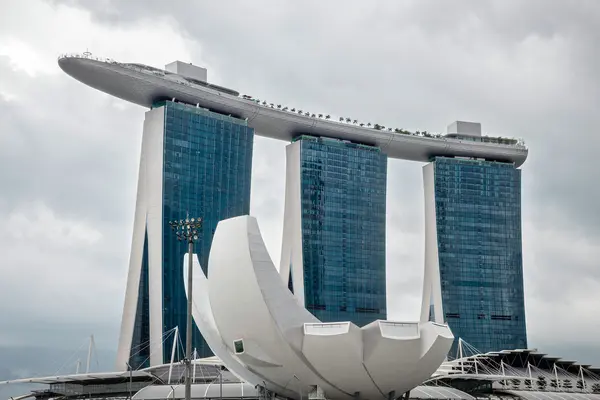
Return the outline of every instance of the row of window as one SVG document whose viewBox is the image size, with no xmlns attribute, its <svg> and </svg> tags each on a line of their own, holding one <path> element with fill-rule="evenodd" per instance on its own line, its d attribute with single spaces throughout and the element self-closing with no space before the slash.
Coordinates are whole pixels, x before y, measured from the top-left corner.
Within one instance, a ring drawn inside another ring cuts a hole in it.
<svg viewBox="0 0 600 400">
<path fill-rule="evenodd" d="M 349 320 L 360 325 L 385 317 L 385 232 L 386 178 L 387 160 L 385 155 L 366 149 L 348 147 L 332 141 L 310 141 L 301 139 L 301 172 L 302 224 L 305 298 L 308 309 L 318 318 L 326 322 Z M 352 308 L 352 304 L 362 304 Z"/>
<path fill-rule="evenodd" d="M 381 313 L 381 310 L 377 308 L 361 307 L 356 307 L 353 309 L 349 307 L 344 306 L 340 306 L 336 308 L 340 311 L 354 311 L 358 313 Z M 327 306 L 326 305 L 316 304 L 313 305 L 309 304 L 308 306 L 307 304 L 307 309 L 312 310 L 327 310 Z"/>
<path fill-rule="evenodd" d="M 502 350 L 506 348 L 523 348 L 526 344 L 523 291 L 521 229 L 521 173 L 512 164 L 442 158 L 435 158 L 434 177 L 438 250 L 442 289 L 442 299 L 447 321 L 455 336 L 460 337 L 482 352 Z"/>
<path fill-rule="evenodd" d="M 167 115 L 164 134 L 165 139 L 163 181 L 163 289 L 164 302 L 163 321 L 166 330 L 176 326 L 185 327 L 187 302 L 183 286 L 184 279 L 181 263 L 187 249 L 185 243 L 178 242 L 175 235 L 168 231 L 168 221 L 185 218 L 188 212 L 192 216 L 201 217 L 203 222 L 195 248 L 201 265 L 206 271 L 210 246 L 217 224 L 221 220 L 249 213 L 251 168 L 253 143 L 253 129 L 246 127 L 246 122 L 187 106 L 168 102 L 165 108 Z M 194 328 L 193 345 L 202 357 L 211 355 L 198 330 Z M 171 351 L 171 345 L 165 344 L 165 352 Z M 180 328 L 180 333 L 185 341 L 185 332 Z M 171 356 L 165 353 L 165 359 Z"/>
</svg>

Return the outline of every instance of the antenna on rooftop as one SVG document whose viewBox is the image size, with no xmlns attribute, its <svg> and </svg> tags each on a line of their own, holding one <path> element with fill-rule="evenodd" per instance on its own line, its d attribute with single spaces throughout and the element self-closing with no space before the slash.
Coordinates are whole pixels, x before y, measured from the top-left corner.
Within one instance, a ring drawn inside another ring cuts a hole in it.
<svg viewBox="0 0 600 400">
<path fill-rule="evenodd" d="M 83 56 L 87 58 L 91 57 L 92 53 L 90 52 L 88 48 L 86 48 L 86 50 L 83 54 Z"/>
</svg>

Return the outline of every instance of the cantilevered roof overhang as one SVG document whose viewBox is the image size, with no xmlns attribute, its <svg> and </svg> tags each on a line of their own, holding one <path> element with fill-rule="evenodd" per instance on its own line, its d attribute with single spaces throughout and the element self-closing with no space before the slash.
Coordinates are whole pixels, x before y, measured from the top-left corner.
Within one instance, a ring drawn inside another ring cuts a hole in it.
<svg viewBox="0 0 600 400">
<path fill-rule="evenodd" d="M 152 382 L 155 378 L 151 373 L 144 371 L 135 370 L 137 371 L 105 372 L 64 375 L 19 379 L 4 381 L 0 381 L 0 385 L 15 384 L 28 384 L 26 383 L 43 384 L 72 383 L 78 383 L 94 381 L 101 381 L 106 382 L 120 380 L 127 380 L 131 379 L 137 381 L 143 380 Z"/>
<path fill-rule="evenodd" d="M 124 64 L 111 60 L 103 60 L 79 55 L 59 57 L 59 65 L 62 70 L 74 78 L 94 88 L 122 99 L 149 108 L 156 101 L 175 98 L 180 101 L 248 120 L 249 126 L 253 127 L 257 135 L 288 141 L 302 134 L 335 138 L 379 147 L 388 157 L 425 162 L 436 156 L 461 157 L 477 158 L 515 163 L 517 167 L 523 165 L 529 152 L 525 146 L 480 142 L 450 138 L 432 138 L 408 135 L 307 116 L 260 105 L 255 101 L 236 96 L 234 91 L 221 89 L 217 86 L 196 84 L 179 75 L 136 64 Z"/>
</svg>

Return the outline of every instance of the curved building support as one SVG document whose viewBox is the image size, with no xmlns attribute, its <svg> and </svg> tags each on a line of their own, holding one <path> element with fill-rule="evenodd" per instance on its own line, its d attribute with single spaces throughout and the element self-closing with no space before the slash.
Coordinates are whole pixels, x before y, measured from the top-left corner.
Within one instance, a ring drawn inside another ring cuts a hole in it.
<svg viewBox="0 0 600 400">
<path fill-rule="evenodd" d="M 301 191 L 301 142 L 295 142 L 286 146 L 286 176 L 283 232 L 281 258 L 279 271 L 282 279 L 287 286 L 291 279 L 294 295 L 302 306 L 305 306 L 304 278 L 303 252 L 302 239 L 302 214 Z"/>
<path fill-rule="evenodd" d="M 420 322 L 432 321 L 443 325 L 444 319 L 441 288 L 439 263 L 437 233 L 435 201 L 435 176 L 434 163 L 429 163 L 423 167 L 423 174 L 425 209 L 425 261 L 424 282 L 422 296 L 422 304 Z"/>
<path fill-rule="evenodd" d="M 146 214 L 145 197 L 142 195 L 145 188 L 145 171 L 146 165 L 143 149 L 139 170 L 138 188 L 131 249 L 125 296 L 117 354 L 116 367 L 117 370 L 127 369 L 127 364 L 130 357 L 136 314 L 138 306 L 144 242 L 146 239 Z"/>
<path fill-rule="evenodd" d="M 125 299 L 117 357 L 117 369 L 126 369 L 132 352 L 132 346 L 136 352 L 142 347 L 140 343 L 133 343 L 133 338 L 136 321 L 136 314 L 140 300 L 139 292 L 142 264 L 146 261 L 148 266 L 149 304 L 149 320 L 141 323 L 149 324 L 149 340 L 150 365 L 163 364 L 162 335 L 162 193 L 163 157 L 164 128 L 165 118 L 163 109 L 155 109 L 147 112 L 144 122 L 136 204 L 131 252 Z M 144 252 L 145 240 L 147 240 L 148 259 L 144 260 Z"/>
<path fill-rule="evenodd" d="M 150 359 L 150 365 L 158 365 L 163 363 L 163 263 L 163 166 L 164 162 L 163 158 L 165 115 L 163 108 L 149 111 L 146 115 L 144 130 L 149 137 L 149 158 L 147 162 L 147 217 L 148 257 L 149 297 L 150 315 L 149 319 L 150 329 L 150 344 L 151 348 Z"/>
</svg>

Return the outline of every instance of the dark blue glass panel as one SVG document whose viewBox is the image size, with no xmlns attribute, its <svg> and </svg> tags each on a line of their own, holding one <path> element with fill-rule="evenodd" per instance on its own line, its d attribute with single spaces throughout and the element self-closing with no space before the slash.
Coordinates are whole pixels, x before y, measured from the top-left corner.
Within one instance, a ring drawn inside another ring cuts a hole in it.
<svg viewBox="0 0 600 400">
<path fill-rule="evenodd" d="M 167 331 L 178 325 L 182 343 L 185 343 L 185 336 L 187 301 L 184 290 L 184 280 L 182 268 L 183 257 L 188 245 L 177 241 L 167 222 L 174 220 L 185 219 L 188 212 L 191 217 L 201 217 L 204 222 L 194 249 L 206 274 L 210 246 L 218 222 L 224 219 L 249 214 L 253 141 L 254 132 L 245 121 L 211 112 L 191 106 L 166 101 L 165 107 L 163 192 L 163 331 Z M 202 338 L 196 326 L 193 328 L 193 346 L 201 357 L 213 355 Z M 164 343 L 164 359 L 169 360 L 172 344 L 170 339 Z"/>
<path fill-rule="evenodd" d="M 290 272 L 288 280 L 288 289 L 293 293 L 294 293 L 293 286 L 293 281 L 292 272 L 290 268 Z"/>
<path fill-rule="evenodd" d="M 304 136 L 296 140 L 301 142 L 301 191 L 305 302 L 307 309 L 323 322 L 351 321 L 361 327 L 375 320 L 386 318 L 386 295 L 385 246 L 387 157 L 377 148 L 329 139 Z"/>
<path fill-rule="evenodd" d="M 512 164 L 484 161 L 437 157 L 434 164 L 436 221 L 444 316 L 456 338 L 461 338 L 482 352 L 527 348 L 523 283 L 521 223 L 521 171 Z M 457 340 L 450 354 L 455 356 Z"/>
<path fill-rule="evenodd" d="M 149 297 L 148 252 L 148 239 L 146 233 L 144 239 L 142 262 L 140 277 L 138 297 L 133 335 L 130 356 L 130 365 L 135 370 L 150 366 L 150 322 Z"/>
</svg>

